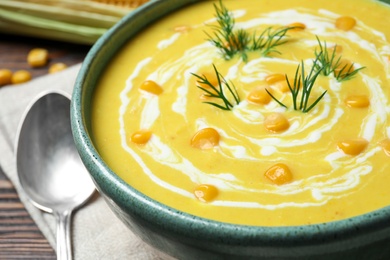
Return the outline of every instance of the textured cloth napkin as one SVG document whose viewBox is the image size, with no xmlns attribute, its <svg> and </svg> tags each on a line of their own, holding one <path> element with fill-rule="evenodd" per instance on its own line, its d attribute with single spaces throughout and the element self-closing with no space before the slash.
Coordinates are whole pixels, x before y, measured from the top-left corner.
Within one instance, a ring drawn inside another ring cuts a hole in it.
<svg viewBox="0 0 390 260">
<path fill-rule="evenodd" d="M 56 225 L 54 216 L 50 214 L 43 212 L 33 206 L 20 186 L 17 175 L 16 167 L 15 154 L 16 133 L 23 115 L 28 106 L 33 100 L 38 95 L 42 92 L 53 89 L 60 89 L 71 94 L 76 77 L 80 67 L 80 63 L 63 71 L 38 78 L 24 84 L 2 87 L 0 90 L 0 166 L 2 170 L 13 183 L 19 195 L 22 202 L 33 219 L 51 245 L 55 248 L 56 241 Z M 88 259 L 140 259 L 144 260 L 153 259 L 172 259 L 156 251 L 135 236 L 112 212 L 106 204 L 101 196 L 96 193 L 94 197 L 83 207 L 73 213 L 72 232 L 73 257 L 75 260 Z"/>
</svg>

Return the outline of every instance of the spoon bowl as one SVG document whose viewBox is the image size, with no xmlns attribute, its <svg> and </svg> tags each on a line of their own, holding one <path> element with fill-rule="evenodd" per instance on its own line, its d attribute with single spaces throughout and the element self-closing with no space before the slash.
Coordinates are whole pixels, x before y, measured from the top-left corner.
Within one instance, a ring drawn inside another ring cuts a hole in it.
<svg viewBox="0 0 390 260">
<path fill-rule="evenodd" d="M 16 160 L 19 182 L 33 204 L 41 210 L 54 214 L 57 220 L 57 259 L 72 259 L 70 236 L 70 223 L 72 211 L 84 204 L 94 191 L 95 187 L 87 171 L 82 163 L 74 144 L 70 121 L 70 98 L 65 94 L 58 92 L 50 92 L 39 96 L 26 111 L 18 133 L 18 139 L 16 147 Z"/>
</svg>

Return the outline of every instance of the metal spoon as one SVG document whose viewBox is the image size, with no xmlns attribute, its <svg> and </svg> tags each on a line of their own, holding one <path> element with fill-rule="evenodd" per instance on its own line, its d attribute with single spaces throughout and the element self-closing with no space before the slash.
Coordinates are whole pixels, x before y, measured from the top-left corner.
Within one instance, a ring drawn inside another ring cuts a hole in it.
<svg viewBox="0 0 390 260">
<path fill-rule="evenodd" d="M 83 204 L 94 193 L 95 187 L 79 157 L 75 147 L 71 131 L 70 114 L 70 99 L 64 94 L 57 92 L 51 92 L 39 97 L 26 112 L 18 133 L 19 137 L 16 146 L 16 161 L 18 174 L 21 186 L 35 206 L 44 211 L 54 214 L 57 221 L 57 243 L 56 250 L 58 259 L 72 259 L 72 252 L 70 238 L 70 228 L 72 211 Z"/>
</svg>

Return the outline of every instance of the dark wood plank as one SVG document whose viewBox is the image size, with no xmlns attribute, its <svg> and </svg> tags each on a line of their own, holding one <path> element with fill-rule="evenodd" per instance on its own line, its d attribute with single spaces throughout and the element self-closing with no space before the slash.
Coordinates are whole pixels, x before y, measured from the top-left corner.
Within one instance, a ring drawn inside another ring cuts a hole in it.
<svg viewBox="0 0 390 260">
<path fill-rule="evenodd" d="M 0 259 L 14 260 L 19 259 L 56 259 L 55 252 L 31 218 L 19 199 L 14 187 L 4 174 L 0 167 Z M 10 35 L 0 34 L 0 68 L 6 68 L 14 71 L 23 69 L 28 70 L 32 73 L 33 78 L 48 74 L 48 66 L 56 62 L 62 62 L 70 66 L 82 62 L 90 47 L 90 46 L 72 44 L 67 43 L 24 37 Z M 49 63 L 47 67 L 39 68 L 30 68 L 26 60 L 28 52 L 35 47 L 46 48 L 49 52 Z"/>
<path fill-rule="evenodd" d="M 20 201 L 14 188 L 10 181 L 5 177 L 4 173 L 0 170 L 0 259 L 56 259 L 54 250 L 53 249 L 44 237 L 31 218 Z"/>
<path fill-rule="evenodd" d="M 78 63 L 82 61 L 90 48 L 90 46 L 73 44 L 69 43 L 25 37 L 3 34 L 0 33 L 0 68 L 6 68 L 14 71 L 23 69 L 32 72 L 33 78 L 48 74 L 48 68 L 52 63 L 62 62 L 70 66 Z M 49 62 L 47 66 L 39 68 L 31 68 L 27 62 L 27 56 L 29 51 L 34 48 L 46 48 L 49 52 Z"/>
</svg>

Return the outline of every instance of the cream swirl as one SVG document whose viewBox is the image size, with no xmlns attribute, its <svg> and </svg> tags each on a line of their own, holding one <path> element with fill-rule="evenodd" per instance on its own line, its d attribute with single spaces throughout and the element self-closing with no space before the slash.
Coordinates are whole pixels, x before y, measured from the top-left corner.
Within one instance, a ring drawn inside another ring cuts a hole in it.
<svg viewBox="0 0 390 260">
<path fill-rule="evenodd" d="M 211 203 L 217 206 L 273 209 L 285 207 L 305 207 L 325 204 L 328 200 L 345 196 L 351 190 L 359 185 L 361 177 L 371 173 L 374 167 L 370 160 L 380 148 L 372 145 L 362 153 L 354 157 L 348 156 L 337 150 L 322 147 L 315 151 L 311 151 L 311 145 L 326 137 L 330 137 L 347 115 L 345 106 L 334 106 L 343 103 L 342 87 L 332 76 L 317 86 L 318 92 L 328 91 L 321 103 L 308 115 L 303 116 L 292 113 L 289 118 L 290 128 L 282 133 L 250 134 L 245 129 L 245 125 L 261 128 L 265 115 L 273 111 L 285 112 L 284 108 L 279 107 L 275 102 L 256 108 L 244 99 L 221 123 L 208 120 L 207 116 L 199 117 L 194 124 L 197 129 L 212 127 L 218 131 L 222 138 L 219 146 L 212 151 L 239 163 L 284 160 L 291 152 L 291 148 L 300 149 L 296 157 L 319 159 L 326 161 L 329 167 L 325 170 L 321 169 L 309 176 L 284 185 L 278 186 L 263 183 L 248 186 L 233 172 L 208 173 L 200 169 L 181 153 L 168 145 L 164 136 L 155 133 L 147 145 L 140 152 L 127 143 L 126 120 L 126 111 L 142 108 L 140 124 L 139 128 L 152 128 L 161 116 L 159 97 L 144 94 L 142 100 L 132 99 L 130 92 L 134 88 L 133 81 L 141 71 L 146 69 L 153 61 L 152 57 L 139 62 L 137 67 L 128 78 L 126 87 L 121 94 L 122 104 L 119 117 L 122 146 L 135 159 L 152 181 L 165 188 L 187 197 L 193 197 L 192 192 L 177 186 L 155 175 L 139 153 L 145 154 L 157 163 L 173 169 L 195 183 L 206 183 L 213 184 L 225 191 L 239 191 L 256 194 L 260 197 L 264 194 L 274 194 L 285 198 L 282 203 L 272 203 L 249 200 L 245 201 L 217 200 Z M 387 68 L 383 58 L 384 53 L 389 53 L 389 46 L 384 35 L 361 22 L 357 24 L 357 32 L 341 33 L 333 29 L 333 19 L 339 15 L 322 9 L 316 13 L 305 9 L 298 9 L 267 13 L 257 18 L 237 23 L 238 27 L 250 30 L 265 24 L 281 26 L 294 22 L 302 22 L 308 25 L 308 32 L 328 41 L 330 45 L 340 42 L 369 53 L 370 57 L 381 67 Z M 170 60 L 160 65 L 147 77 L 163 85 L 167 92 L 171 91 L 176 96 L 171 105 L 170 113 L 179 115 L 184 126 L 190 119 L 188 105 L 193 84 L 192 73 L 205 66 L 209 66 L 222 58 L 208 42 L 189 48 L 178 60 Z M 371 105 L 360 127 L 360 135 L 369 141 L 373 140 L 376 133 L 390 131 L 386 124 L 390 112 L 389 101 L 381 86 L 381 80 L 390 79 L 388 68 L 380 78 L 361 71 L 359 79 L 366 87 L 371 99 Z M 285 58 L 253 58 L 246 64 L 240 60 L 230 63 L 230 67 L 224 76 L 229 81 L 250 84 L 263 80 L 269 72 L 269 66 L 287 67 L 296 66 L 299 61 L 293 54 Z M 177 33 L 157 43 L 157 49 L 174 48 L 175 43 L 182 36 Z M 317 42 L 310 37 L 299 39 L 299 48 L 313 47 Z M 245 18 L 246 10 L 233 11 L 237 18 Z M 296 198 L 303 193 L 311 194 L 305 202 Z M 283 92 L 281 100 L 288 100 L 289 94 Z M 311 58 L 305 60 L 305 66 L 311 66 Z M 376 47 L 371 43 L 372 39 L 379 43 Z M 247 90 L 243 89 L 242 93 L 247 94 Z M 366 34 L 358 34 L 362 30 Z M 242 145 L 249 143 L 250 147 Z"/>
</svg>

